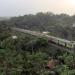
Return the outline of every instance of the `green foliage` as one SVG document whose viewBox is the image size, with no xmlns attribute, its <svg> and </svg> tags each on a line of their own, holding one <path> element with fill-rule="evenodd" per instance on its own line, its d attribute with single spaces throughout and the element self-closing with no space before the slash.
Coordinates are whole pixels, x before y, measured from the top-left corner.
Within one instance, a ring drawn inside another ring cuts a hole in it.
<svg viewBox="0 0 75 75">
<path fill-rule="evenodd" d="M 72 27 L 73 24 L 75 20 L 75 16 L 71 16 L 64 14 L 56 15 L 52 13 L 47 12 L 49 13 L 44 13 L 40 12 L 42 13 L 37 13 L 36 15 L 32 15 L 31 13 L 31 15 L 27 15 L 16 17 L 11 18 L 9 21 L 2 21 L 0 22 L 0 26 L 1 28 L 5 27 L 3 28 L 12 27 L 13 26 L 27 29 L 31 30 L 42 31 L 49 31 L 51 34 L 52 35 L 59 37 L 64 38 L 71 40 L 73 39 L 74 41 L 75 35 L 75 31 L 74 27 Z"/>
<path fill-rule="evenodd" d="M 19 38 L 15 39 L 14 39 L 10 36 L 14 35 L 11 33 L 7 33 L 7 32 L 3 34 L 1 34 L 0 39 L 0 75 L 75 75 L 75 56 L 65 51 L 60 50 L 53 47 L 49 44 L 48 45 L 48 40 L 45 38 L 38 38 L 30 36 L 26 34 L 25 36 L 23 35 L 19 36 L 21 35 L 17 34 L 19 35 L 15 34 Z M 46 68 L 48 63 L 48 61 L 51 61 L 47 58 L 52 57 L 50 58 L 58 61 L 58 64 L 54 63 L 56 64 L 53 69 L 48 69 Z M 63 59 L 64 63 L 62 61 Z M 39 13 L 38 15 L 40 15 Z"/>
<path fill-rule="evenodd" d="M 24 59 L 24 70 L 25 71 L 21 72 L 27 75 L 29 74 L 30 75 L 40 75 L 44 74 L 45 68 L 45 66 L 47 62 L 47 55 L 44 53 L 39 52 L 32 54 L 26 53 Z"/>
<path fill-rule="evenodd" d="M 75 16 L 71 16 L 64 14 L 57 15 L 49 12 L 48 13 L 44 13 L 40 12 L 42 13 L 38 13 L 35 15 L 30 14 L 32 15 L 26 15 L 17 17 L 13 17 L 9 20 L 5 21 L 0 21 L 0 31 L 4 30 L 7 31 L 5 30 L 9 28 L 7 27 L 12 27 L 13 26 L 27 29 L 31 30 L 42 31 L 49 31 L 51 35 L 52 35 L 63 38 L 71 40 L 73 40 L 71 39 L 75 40 L 75 30 L 73 26 L 73 23 L 75 23 L 74 20 L 75 22 Z"/>
<path fill-rule="evenodd" d="M 17 52 L 18 51 L 12 50 L 7 49 L 9 50 L 6 49 L 0 49 L 0 74 L 3 75 L 20 75 L 22 71 L 23 66 L 22 65 L 23 61 L 22 54 Z"/>
</svg>

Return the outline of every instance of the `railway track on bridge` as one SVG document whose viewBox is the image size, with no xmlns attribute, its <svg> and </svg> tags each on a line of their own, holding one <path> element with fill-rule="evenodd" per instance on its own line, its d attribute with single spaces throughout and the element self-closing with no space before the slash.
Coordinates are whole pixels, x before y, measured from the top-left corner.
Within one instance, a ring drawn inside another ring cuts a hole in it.
<svg viewBox="0 0 75 75">
<path fill-rule="evenodd" d="M 72 45 L 71 47 L 75 46 L 75 43 L 72 44 L 71 41 L 59 38 L 52 36 L 43 34 L 43 33 L 29 30 L 18 28 L 12 28 L 12 30 L 24 33 L 29 34 L 34 36 L 41 37 L 41 38 L 44 37 L 48 39 L 52 39 L 51 38 L 55 41 L 55 43 L 49 42 L 50 43 L 54 46 L 60 49 L 63 49 L 71 53 L 74 53 L 75 51 L 74 52 L 75 49 L 73 48 L 67 48 L 66 45 L 68 45 L 63 43 L 69 43 L 69 46 Z M 59 40 L 63 42 L 59 44 L 58 44 L 57 40 L 59 41 Z M 63 47 L 63 45 L 64 45 L 64 46 Z"/>
</svg>

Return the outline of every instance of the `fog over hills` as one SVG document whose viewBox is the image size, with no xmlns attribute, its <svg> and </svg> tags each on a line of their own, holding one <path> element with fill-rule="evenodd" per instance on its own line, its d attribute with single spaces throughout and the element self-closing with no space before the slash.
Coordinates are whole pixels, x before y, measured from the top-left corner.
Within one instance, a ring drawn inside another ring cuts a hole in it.
<svg viewBox="0 0 75 75">
<path fill-rule="evenodd" d="M 5 20 L 7 20 L 11 18 L 9 17 L 0 17 L 0 21 Z"/>
</svg>

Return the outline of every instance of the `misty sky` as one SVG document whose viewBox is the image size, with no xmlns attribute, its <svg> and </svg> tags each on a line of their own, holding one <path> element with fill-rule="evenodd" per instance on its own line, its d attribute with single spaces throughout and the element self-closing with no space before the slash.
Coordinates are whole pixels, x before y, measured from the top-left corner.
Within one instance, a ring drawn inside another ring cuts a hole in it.
<svg viewBox="0 0 75 75">
<path fill-rule="evenodd" d="M 66 13 L 71 15 L 75 14 L 75 0 L 0 0 L 0 16 L 16 16 L 28 14 L 34 14 L 38 12 L 53 12 L 58 14 L 61 13 Z"/>
</svg>

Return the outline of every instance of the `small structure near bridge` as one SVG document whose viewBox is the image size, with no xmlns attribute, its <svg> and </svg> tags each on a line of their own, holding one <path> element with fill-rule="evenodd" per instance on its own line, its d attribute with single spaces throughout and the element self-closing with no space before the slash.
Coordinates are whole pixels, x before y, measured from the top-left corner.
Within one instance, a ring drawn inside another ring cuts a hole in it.
<svg viewBox="0 0 75 75">
<path fill-rule="evenodd" d="M 18 38 L 15 34 L 14 36 L 13 34 L 12 39 L 17 39 Z"/>
<path fill-rule="evenodd" d="M 45 34 L 49 34 L 49 32 L 47 31 L 45 31 L 41 33 Z"/>
</svg>

